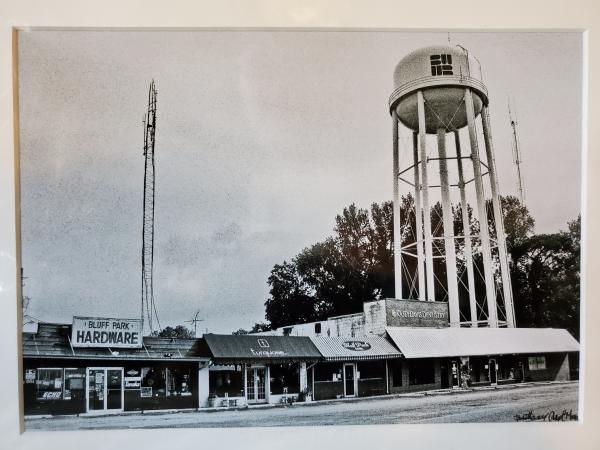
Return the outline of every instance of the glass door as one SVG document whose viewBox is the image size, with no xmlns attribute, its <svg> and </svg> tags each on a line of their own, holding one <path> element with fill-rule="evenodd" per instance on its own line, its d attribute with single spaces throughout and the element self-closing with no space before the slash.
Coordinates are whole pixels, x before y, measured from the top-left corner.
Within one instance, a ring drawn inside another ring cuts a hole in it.
<svg viewBox="0 0 600 450">
<path fill-rule="evenodd" d="M 344 395 L 347 397 L 355 397 L 355 368 L 354 364 L 344 364 Z"/>
<path fill-rule="evenodd" d="M 262 367 L 263 368 L 247 368 L 247 384 L 246 389 L 247 399 L 248 403 L 260 403 L 266 400 L 265 388 L 266 384 L 266 368 Z"/>
<path fill-rule="evenodd" d="M 105 390 L 105 369 L 88 369 L 87 377 L 88 379 L 88 411 L 95 411 L 104 410 Z"/>
<path fill-rule="evenodd" d="M 87 401 L 87 408 L 88 412 L 95 412 L 123 410 L 123 368 L 87 368 L 87 383 L 86 387 Z"/>
</svg>

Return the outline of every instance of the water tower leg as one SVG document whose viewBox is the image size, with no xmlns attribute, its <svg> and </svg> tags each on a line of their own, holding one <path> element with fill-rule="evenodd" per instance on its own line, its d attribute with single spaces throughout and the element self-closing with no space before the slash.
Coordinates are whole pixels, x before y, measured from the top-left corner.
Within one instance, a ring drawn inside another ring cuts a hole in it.
<svg viewBox="0 0 600 450">
<path fill-rule="evenodd" d="M 506 243 L 506 238 L 503 221 L 503 217 L 499 194 L 498 181 L 496 171 L 489 114 L 488 106 L 484 105 L 481 115 L 484 139 L 491 187 L 494 215 L 496 232 L 498 244 L 501 274 L 502 280 L 507 326 L 510 327 L 515 327 L 514 308 L 512 294 L 510 272 L 509 273 Z"/>
<path fill-rule="evenodd" d="M 465 264 L 467 272 L 467 280 L 469 296 L 470 314 L 472 327 L 477 327 L 477 305 L 475 288 L 472 249 L 471 232 L 467 204 L 463 169 L 459 131 L 455 129 L 454 133 L 457 158 L 459 181 L 459 187 L 461 202 L 461 208 L 464 239 L 464 250 Z"/>
<path fill-rule="evenodd" d="M 470 89 L 465 88 L 465 103 L 473 166 L 474 174 L 474 180 L 476 191 L 478 214 L 480 225 L 480 234 L 482 254 L 488 311 L 488 325 L 491 327 L 497 327 L 497 310 L 495 290 L 495 285 L 492 272 L 492 261 L 485 200 L 484 195 L 478 144 L 475 126 L 475 121 L 473 99 Z"/>
<path fill-rule="evenodd" d="M 415 216 L 416 229 L 415 236 L 417 252 L 418 293 L 419 300 L 424 301 L 426 298 L 424 281 L 425 277 L 423 241 L 422 207 L 421 202 L 421 192 L 420 173 L 418 141 L 418 133 L 413 131 L 413 148 L 414 170 L 415 200 Z"/>
<path fill-rule="evenodd" d="M 398 128 L 399 124 L 397 114 L 395 110 L 392 111 L 393 133 L 393 220 L 394 230 L 393 234 L 394 244 L 394 265 L 395 287 L 395 298 L 402 299 L 402 286 L 401 231 L 400 203 L 399 200 L 399 149 Z"/>
<path fill-rule="evenodd" d="M 423 189 L 422 191 L 424 235 L 426 273 L 427 290 L 426 295 L 427 301 L 435 301 L 435 291 L 433 261 L 432 241 L 431 224 L 431 212 L 429 203 L 428 166 L 428 162 L 426 144 L 426 129 L 424 99 L 423 94 L 420 89 L 417 93 L 418 118 L 422 182 Z"/>
<path fill-rule="evenodd" d="M 442 209 L 444 233 L 444 242 L 446 265 L 450 325 L 456 327 L 460 327 L 460 315 L 457 278 L 453 215 L 450 198 L 446 150 L 446 132 L 444 128 L 439 128 L 437 132 L 437 138 L 439 158 L 439 165 L 441 188 Z"/>
</svg>

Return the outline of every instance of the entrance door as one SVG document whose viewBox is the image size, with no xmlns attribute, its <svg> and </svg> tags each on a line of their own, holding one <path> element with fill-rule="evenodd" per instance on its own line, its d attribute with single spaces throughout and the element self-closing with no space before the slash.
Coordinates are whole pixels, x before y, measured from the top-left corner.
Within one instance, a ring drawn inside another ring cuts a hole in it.
<svg viewBox="0 0 600 450">
<path fill-rule="evenodd" d="M 247 368 L 247 399 L 248 403 L 258 403 L 265 402 L 266 398 L 265 392 L 266 372 L 266 368 L 262 367 L 263 368 Z"/>
<path fill-rule="evenodd" d="M 489 362 L 489 375 L 490 383 L 493 385 L 497 384 L 497 367 L 495 359 L 490 359 Z"/>
<path fill-rule="evenodd" d="M 356 396 L 355 387 L 355 368 L 354 364 L 344 364 L 344 393 L 345 397 L 352 397 Z"/>
<path fill-rule="evenodd" d="M 451 362 L 452 372 L 452 388 L 459 388 L 460 386 L 460 366 L 458 361 L 453 361 Z"/>
<path fill-rule="evenodd" d="M 86 388 L 87 412 L 123 411 L 123 368 L 87 368 L 87 381 Z"/>
<path fill-rule="evenodd" d="M 445 360 L 440 363 L 441 381 L 441 388 L 444 389 L 449 387 L 449 379 L 448 364 Z"/>
</svg>

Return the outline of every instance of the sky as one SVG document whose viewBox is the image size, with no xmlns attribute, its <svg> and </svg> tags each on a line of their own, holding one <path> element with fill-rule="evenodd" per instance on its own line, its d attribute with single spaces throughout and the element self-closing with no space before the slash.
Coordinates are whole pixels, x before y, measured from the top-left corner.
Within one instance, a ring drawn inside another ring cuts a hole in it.
<svg viewBox="0 0 600 450">
<path fill-rule="evenodd" d="M 147 108 L 148 85 L 153 78 L 159 91 L 157 116 L 154 293 L 161 326 L 182 324 L 200 310 L 198 332 L 228 333 L 264 320 L 264 303 L 268 297 L 267 279 L 272 267 L 333 233 L 335 215 L 351 203 L 367 209 L 371 203 L 392 200 L 391 121 L 387 104 L 395 65 L 409 52 L 427 45 L 461 44 L 479 59 L 489 94 L 494 146 L 501 195 L 517 195 L 517 173 L 512 157 L 508 99 L 517 115 L 526 203 L 536 222 L 536 233 L 552 233 L 564 228 L 579 214 L 581 201 L 581 140 L 582 38 L 580 33 L 434 33 L 363 31 L 33 31 L 19 31 L 19 74 L 22 243 L 25 295 L 31 298 L 28 313 L 44 321 L 71 323 L 73 315 L 136 318 L 140 314 L 143 170 L 143 117 Z M 401 167 L 408 165 L 410 132 L 401 130 Z M 428 140 L 429 153 L 436 143 Z"/>
</svg>

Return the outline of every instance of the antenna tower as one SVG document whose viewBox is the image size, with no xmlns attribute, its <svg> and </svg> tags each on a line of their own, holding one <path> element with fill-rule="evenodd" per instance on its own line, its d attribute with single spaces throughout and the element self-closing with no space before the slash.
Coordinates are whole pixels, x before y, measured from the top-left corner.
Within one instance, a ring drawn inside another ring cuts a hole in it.
<svg viewBox="0 0 600 450">
<path fill-rule="evenodd" d="M 155 146 L 156 118 L 157 93 L 153 79 L 149 87 L 148 102 L 148 111 L 143 121 L 144 125 L 144 144 L 143 153 L 145 158 L 144 175 L 143 214 L 142 270 L 142 288 L 141 315 L 142 323 L 146 322 L 149 335 L 154 331 L 153 319 L 154 317 L 160 330 L 160 326 L 153 295 L 153 266 L 154 230 L 155 184 L 155 160 L 154 156 Z"/>
<path fill-rule="evenodd" d="M 516 112 L 513 120 L 513 116 L 510 105 L 510 100 L 508 106 L 509 116 L 512 132 L 512 144 L 513 160 L 517 168 L 518 182 L 519 199 L 522 206 L 525 206 L 524 189 L 523 178 L 521 170 L 522 156 L 516 128 L 517 124 Z"/>
</svg>

